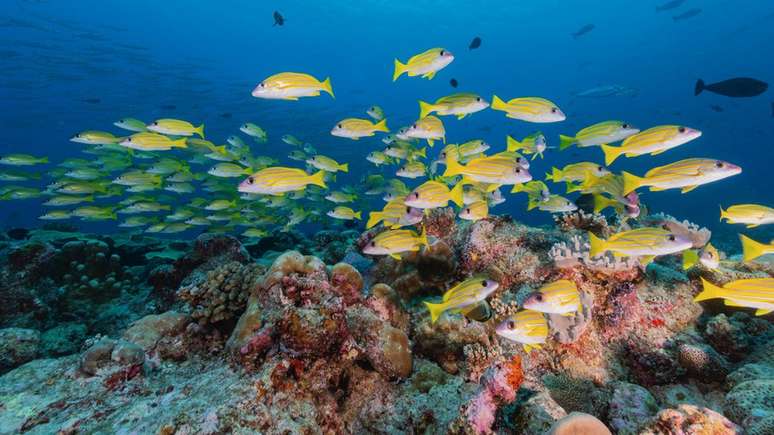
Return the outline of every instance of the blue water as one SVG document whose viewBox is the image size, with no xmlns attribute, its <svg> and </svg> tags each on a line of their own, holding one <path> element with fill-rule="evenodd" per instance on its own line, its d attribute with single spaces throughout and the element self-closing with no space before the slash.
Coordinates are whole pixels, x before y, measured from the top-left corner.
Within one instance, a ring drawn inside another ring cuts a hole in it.
<svg viewBox="0 0 774 435">
<path fill-rule="evenodd" d="M 329 135 L 330 128 L 344 117 L 366 117 L 364 110 L 375 103 L 383 107 L 393 130 L 413 121 L 418 114 L 417 99 L 430 100 L 458 91 L 475 92 L 490 100 L 493 93 L 507 100 L 519 96 L 541 96 L 556 102 L 568 116 L 566 122 L 538 125 L 505 118 L 502 112 L 485 110 L 462 120 L 443 117 L 451 143 L 482 137 L 497 151 L 504 149 L 506 134 L 522 137 L 540 128 L 553 146 L 558 144 L 558 133 L 570 134 L 587 125 L 609 119 L 621 119 L 643 128 L 666 123 L 682 124 L 703 130 L 702 138 L 657 156 L 618 160 L 612 168 L 640 174 L 653 167 L 690 157 L 712 157 L 743 166 L 743 174 L 682 194 L 675 190 L 641 195 L 651 211 L 662 211 L 716 230 L 734 232 L 740 228 L 718 223 L 718 206 L 742 203 L 774 204 L 771 181 L 773 127 L 771 90 L 755 98 L 733 99 L 706 92 L 695 98 L 693 88 L 697 77 L 710 83 L 739 75 L 774 81 L 774 59 L 770 56 L 774 17 L 773 3 L 688 0 L 677 10 L 656 12 L 659 1 L 618 2 L 562 0 L 517 2 L 370 1 L 195 2 L 119 1 L 42 2 L 9 0 L 0 3 L 0 50 L 3 59 L 0 86 L 0 155 L 19 151 L 49 156 L 53 165 L 67 157 L 78 157 L 83 146 L 67 141 L 76 132 L 93 129 L 124 133 L 111 124 L 122 117 L 134 117 L 147 121 L 168 116 L 205 124 L 207 138 L 221 144 L 247 120 L 267 129 L 270 143 L 253 146 L 254 154 L 275 156 L 288 166 L 300 165 L 286 158 L 291 148 L 278 139 L 287 133 L 314 144 L 319 152 L 351 165 L 350 175 L 339 175 L 338 186 L 355 183 L 367 172 L 380 172 L 364 159 L 367 153 L 384 147 L 378 137 L 354 141 Z M 322 79 L 330 75 L 336 99 L 324 95 L 292 102 L 254 99 L 249 93 L 260 80 L 282 71 L 303 71 Z M 456 60 L 431 81 L 403 76 L 395 84 L 391 81 L 393 58 L 405 60 L 412 55 L 438 45 L 454 52 Z M 0 204 L 0 226 L 37 226 L 41 200 L 7 201 Z M 533 161 L 532 174 L 541 178 L 550 168 L 581 160 L 603 161 L 599 148 L 548 151 L 546 159 Z M 509 201 L 491 210 L 535 225 L 551 222 L 549 213 L 525 211 L 526 197 L 506 195 Z M 639 90 L 634 97 L 576 98 L 573 93 L 609 83 L 624 85 Z M 681 22 L 671 17 L 692 8 L 702 8 L 701 14 Z M 272 11 L 279 10 L 287 20 L 283 27 L 273 27 Z M 592 22 L 596 29 L 574 40 L 570 34 Z M 483 38 L 482 47 L 470 52 L 467 47 L 474 35 Z M 461 84 L 455 91 L 448 83 L 453 77 Z M 176 105 L 175 110 L 163 110 L 162 105 Z M 723 112 L 712 111 L 711 105 L 722 106 Z M 406 180 L 410 188 L 422 181 Z M 98 98 L 96 105 L 83 100 Z"/>
</svg>

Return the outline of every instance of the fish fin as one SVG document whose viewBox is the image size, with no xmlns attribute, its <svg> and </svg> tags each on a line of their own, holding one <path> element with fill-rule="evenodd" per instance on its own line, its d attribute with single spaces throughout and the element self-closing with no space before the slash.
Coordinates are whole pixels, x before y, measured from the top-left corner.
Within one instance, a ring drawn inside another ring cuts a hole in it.
<svg viewBox="0 0 774 435">
<path fill-rule="evenodd" d="M 425 246 L 429 248 L 429 243 L 425 226 L 423 226 L 421 232 L 419 236 L 419 240 L 420 244 Z"/>
<path fill-rule="evenodd" d="M 643 185 L 646 181 L 646 178 L 640 177 L 624 171 L 622 173 L 624 185 L 624 189 L 623 194 L 627 195 Z M 652 186 L 650 190 L 653 190 Z"/>
<path fill-rule="evenodd" d="M 326 92 L 332 97 L 335 99 L 335 96 L 333 92 L 331 83 L 330 78 L 331 77 L 327 77 L 321 84 L 322 88 L 322 90 Z"/>
<path fill-rule="evenodd" d="M 434 145 L 434 140 L 429 138 L 425 140 L 427 141 L 427 142 L 430 147 L 433 147 Z"/>
<path fill-rule="evenodd" d="M 758 316 L 764 315 L 769 313 L 773 310 L 770 309 L 762 308 L 755 310 L 755 315 Z"/>
<path fill-rule="evenodd" d="M 605 240 L 597 237 L 592 233 L 590 232 L 588 233 L 589 237 L 590 248 L 589 257 L 595 257 L 602 253 L 606 252 Z"/>
<path fill-rule="evenodd" d="M 663 153 L 668 150 L 667 149 L 663 149 L 661 150 L 655 151 L 650 154 L 651 156 L 655 156 Z"/>
<path fill-rule="evenodd" d="M 327 185 L 325 183 L 325 171 L 320 170 L 320 171 L 309 177 L 308 181 L 312 184 L 319 186 L 323 188 L 327 188 Z"/>
<path fill-rule="evenodd" d="M 443 304 L 436 304 L 425 301 L 424 303 L 427 307 L 430 313 L 431 317 L 431 323 L 435 323 L 444 311 L 446 306 Z"/>
<path fill-rule="evenodd" d="M 463 165 L 460 165 L 456 157 L 451 153 L 447 153 L 446 158 L 446 168 L 442 176 L 447 177 L 453 176 L 461 174 L 464 169 Z"/>
<path fill-rule="evenodd" d="M 570 182 L 566 182 L 566 193 L 570 193 L 582 190 L 585 188 L 581 185 L 576 185 Z"/>
<path fill-rule="evenodd" d="M 406 65 L 402 63 L 396 58 L 394 61 L 394 65 L 393 82 L 395 82 L 399 77 L 401 75 L 406 71 Z"/>
<path fill-rule="evenodd" d="M 604 154 L 605 158 L 605 164 L 608 166 L 612 164 L 623 152 L 623 147 L 617 147 L 606 145 L 601 145 L 601 148 Z"/>
<path fill-rule="evenodd" d="M 702 292 L 701 292 L 694 297 L 694 302 L 697 302 L 710 299 L 721 298 L 725 291 L 726 290 L 709 282 L 702 277 L 701 280 L 703 288 Z"/>
<path fill-rule="evenodd" d="M 509 135 L 508 134 L 506 141 L 507 145 L 506 146 L 506 150 L 509 152 L 513 152 L 517 151 L 521 146 L 522 148 L 522 143 L 521 143 Z"/>
<path fill-rule="evenodd" d="M 538 206 L 538 202 L 531 198 L 528 200 L 527 211 L 531 211 L 532 210 Z"/>
<path fill-rule="evenodd" d="M 390 253 L 392 254 L 387 254 L 391 257 L 396 260 L 400 261 L 401 259 L 400 255 L 399 255 L 395 253 Z"/>
<path fill-rule="evenodd" d="M 600 194 L 592 194 L 594 202 L 594 213 L 598 213 L 608 207 L 614 207 L 617 203 L 616 201 L 608 198 Z"/>
<path fill-rule="evenodd" d="M 745 307 L 745 305 L 735 301 L 727 299 L 724 300 L 724 305 L 734 307 Z"/>
<path fill-rule="evenodd" d="M 451 190 L 449 196 L 451 201 L 453 201 L 458 207 L 462 207 L 464 203 L 463 200 L 463 187 L 465 183 L 459 181 Z"/>
<path fill-rule="evenodd" d="M 683 193 L 683 194 L 691 191 L 698 187 L 698 185 L 693 185 L 691 186 L 687 186 L 681 189 L 681 193 Z"/>
<path fill-rule="evenodd" d="M 743 251 L 743 257 L 744 261 L 750 261 L 766 253 L 766 245 L 762 243 L 756 241 L 740 233 L 739 237 L 742 245 Z"/>
<path fill-rule="evenodd" d="M 514 184 L 511 190 L 510 189 L 510 193 L 515 193 L 522 192 L 524 189 L 523 184 Z"/>
<path fill-rule="evenodd" d="M 560 150 L 564 150 L 564 149 L 568 148 L 577 142 L 576 138 L 560 134 Z"/>
<path fill-rule="evenodd" d="M 187 148 L 187 145 L 186 138 L 182 138 L 177 140 L 172 141 L 172 145 L 173 147 L 182 148 Z"/>
<path fill-rule="evenodd" d="M 355 212 L 354 215 L 355 219 L 360 220 L 362 220 L 361 216 L 361 212 L 359 211 L 357 212 Z"/>
<path fill-rule="evenodd" d="M 417 153 L 417 155 L 422 156 L 420 157 L 426 158 L 426 153 L 427 147 L 422 147 Z"/>
<path fill-rule="evenodd" d="M 421 76 L 429 80 L 433 79 L 436 73 L 436 72 L 434 71 L 427 73 Z"/>
<path fill-rule="evenodd" d="M 687 250 L 683 252 L 683 259 L 682 263 L 684 270 L 688 270 L 697 264 L 699 260 L 699 256 L 696 250 Z"/>
<path fill-rule="evenodd" d="M 297 97 L 285 97 L 281 99 L 284 99 L 282 100 L 293 101 L 298 101 L 299 98 Z"/>
<path fill-rule="evenodd" d="M 653 186 L 652 188 L 651 186 L 649 190 L 652 192 L 663 191 L 667 190 L 667 188 L 661 187 L 657 187 Z"/>
<path fill-rule="evenodd" d="M 498 189 L 501 185 L 493 183 L 486 186 L 485 191 L 487 193 L 490 193 Z"/>
<path fill-rule="evenodd" d="M 348 163 L 344 163 L 344 164 L 339 165 L 339 170 L 346 173 L 346 171 L 347 173 L 349 168 Z"/>
<path fill-rule="evenodd" d="M 457 114 L 457 119 L 460 120 L 466 117 L 468 115 L 466 114 L 459 114 L 458 116 Z"/>
<path fill-rule="evenodd" d="M 559 169 L 555 167 L 552 167 L 552 171 L 550 174 L 546 174 L 546 178 L 549 180 L 554 181 L 552 182 L 557 183 L 561 180 L 563 172 Z"/>
<path fill-rule="evenodd" d="M 650 255 L 648 256 L 644 256 L 640 257 L 639 261 L 642 266 L 646 266 L 654 261 L 654 260 L 656 256 L 654 255 Z"/>
<path fill-rule="evenodd" d="M 386 118 L 384 118 L 378 122 L 374 125 L 374 131 L 390 132 L 387 126 L 387 122 Z"/>
<path fill-rule="evenodd" d="M 694 94 L 696 96 L 698 96 L 705 88 L 705 84 L 703 80 L 702 79 L 698 79 L 695 85 Z"/>
<path fill-rule="evenodd" d="M 719 220 L 721 223 L 724 218 L 725 218 L 730 221 L 730 220 L 727 216 L 726 211 L 721 207 L 723 206 L 719 205 L 720 211 L 720 216 Z"/>
<path fill-rule="evenodd" d="M 507 113 L 508 106 L 506 102 L 505 102 L 497 96 L 493 95 L 492 99 L 491 108 L 494 110 L 506 111 Z"/>
<path fill-rule="evenodd" d="M 419 119 L 421 119 L 425 117 L 435 110 L 435 106 L 432 104 L 420 100 L 419 102 L 420 112 Z"/>
</svg>

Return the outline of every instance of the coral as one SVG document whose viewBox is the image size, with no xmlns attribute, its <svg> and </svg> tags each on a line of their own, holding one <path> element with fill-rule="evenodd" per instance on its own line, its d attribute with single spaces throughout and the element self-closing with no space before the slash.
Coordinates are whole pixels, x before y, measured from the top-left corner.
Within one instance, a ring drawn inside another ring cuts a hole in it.
<svg viewBox="0 0 774 435">
<path fill-rule="evenodd" d="M 381 283 L 375 285 L 370 288 L 370 294 L 365 301 L 365 305 L 375 312 L 381 319 L 389 322 L 392 326 L 405 332 L 409 332 L 410 318 L 404 309 L 401 301 L 396 292 L 389 286 Z"/>
<path fill-rule="evenodd" d="M 477 382 L 485 371 L 491 366 L 503 362 L 505 359 L 502 348 L 496 344 L 489 346 L 484 346 L 478 343 L 466 345 L 463 348 L 465 367 L 467 371 L 467 378 L 472 382 Z"/>
<path fill-rule="evenodd" d="M 655 385 L 660 385 L 673 383 L 678 377 L 686 372 L 678 363 L 677 358 L 667 350 L 662 348 L 654 348 L 648 343 L 638 339 L 632 339 L 627 342 L 625 348 L 624 353 L 625 361 L 635 379 L 641 384 L 646 386 Z"/>
<path fill-rule="evenodd" d="M 578 434 L 589 435 L 612 435 L 609 429 L 598 419 L 592 415 L 579 412 L 573 412 L 554 423 L 546 435 L 574 435 Z"/>
<path fill-rule="evenodd" d="M 590 213 L 584 212 L 581 208 L 573 212 L 567 212 L 553 215 L 553 220 L 557 227 L 563 231 L 568 232 L 580 230 L 583 231 L 588 231 L 605 238 L 611 234 L 611 230 L 608 226 L 605 216 L 599 213 Z"/>
<path fill-rule="evenodd" d="M 77 352 L 86 338 L 87 329 L 85 325 L 79 323 L 67 322 L 45 331 L 41 335 L 41 353 L 48 356 L 61 356 L 71 354 Z"/>
<path fill-rule="evenodd" d="M 725 415 L 733 421 L 745 427 L 750 426 L 763 419 L 771 417 L 774 413 L 774 403 L 771 402 L 774 397 L 774 379 L 757 379 L 743 382 L 735 386 L 726 396 L 726 400 L 723 410 Z"/>
<path fill-rule="evenodd" d="M 705 228 L 699 226 L 686 220 L 682 221 L 663 213 L 648 215 L 641 223 L 646 226 L 660 226 L 676 234 L 689 238 L 692 242 L 694 248 L 702 248 L 707 244 L 711 237 L 711 231 Z"/>
<path fill-rule="evenodd" d="M 625 273 L 634 277 L 638 276 L 643 271 L 639 261 L 634 257 L 615 257 L 609 252 L 592 258 L 589 254 L 590 250 L 590 245 L 581 236 L 573 235 L 569 243 L 561 242 L 553 245 L 548 254 L 553 261 L 556 267 L 562 269 L 573 268 L 579 266 L 583 266 L 593 271 L 608 274 L 614 274 Z"/>
<path fill-rule="evenodd" d="M 181 333 L 190 319 L 186 314 L 173 311 L 169 311 L 158 315 L 149 315 L 140 319 L 132 324 L 123 334 L 124 339 L 138 345 L 146 352 L 153 352 L 157 347 L 163 338 L 177 335 Z"/>
<path fill-rule="evenodd" d="M 474 344 L 479 344 L 488 348 L 491 344 L 485 326 L 477 322 L 468 323 L 460 317 L 443 316 L 435 323 L 431 325 L 429 316 L 424 316 L 423 320 L 416 325 L 413 333 L 414 347 L 415 352 L 436 362 L 449 373 L 458 373 L 464 354 L 464 346 Z"/>
<path fill-rule="evenodd" d="M 0 330 L 0 374 L 4 373 L 35 358 L 39 351 L 41 337 L 39 332 L 35 330 L 18 328 L 6 328 Z"/>
<path fill-rule="evenodd" d="M 580 292 L 581 307 L 573 316 L 565 316 L 558 314 L 548 314 L 548 323 L 552 338 L 560 343 L 567 344 L 573 343 L 578 340 L 589 325 L 589 323 L 592 319 L 593 303 L 593 296 L 585 292 Z"/>
<path fill-rule="evenodd" d="M 109 338 L 102 338 L 92 343 L 88 348 L 80 357 L 79 367 L 82 373 L 92 376 L 96 375 L 98 370 L 105 365 L 110 362 L 112 353 L 116 345 L 116 341 Z"/>
<path fill-rule="evenodd" d="M 738 361 L 744 358 L 749 352 L 751 346 L 752 336 L 745 331 L 745 325 L 749 323 L 750 317 L 745 313 L 734 313 L 730 318 L 722 313 L 715 316 L 708 321 L 705 326 L 704 335 L 709 343 L 720 353 L 734 361 Z"/>
<path fill-rule="evenodd" d="M 341 314 L 327 310 L 308 308 L 293 308 L 288 309 L 277 326 L 279 337 L 284 346 L 293 353 L 302 357 L 322 357 L 329 354 L 340 342 L 342 338 L 341 332 L 346 327 Z"/>
<path fill-rule="evenodd" d="M 640 386 L 624 382 L 617 382 L 613 384 L 613 391 L 608 414 L 610 426 L 616 434 L 636 434 L 639 427 L 646 422 L 658 411 L 658 407 L 654 398 L 646 389 Z"/>
<path fill-rule="evenodd" d="M 337 263 L 331 270 L 331 283 L 338 293 L 343 297 L 344 303 L 348 306 L 361 301 L 362 297 L 361 291 L 363 287 L 363 279 L 360 273 L 352 266 L 346 263 Z"/>
<path fill-rule="evenodd" d="M 542 379 L 552 398 L 567 412 L 579 412 L 597 415 L 606 415 L 608 406 L 610 399 L 610 392 L 602 388 L 598 387 L 591 381 L 587 379 L 583 379 L 573 378 L 561 373 L 559 374 L 546 374 Z"/>
<path fill-rule="evenodd" d="M 680 365 L 684 367 L 689 375 L 706 382 L 723 382 L 730 369 L 730 365 L 723 356 L 717 353 L 712 347 L 705 345 L 695 345 L 682 343 L 677 346 L 677 355 Z"/>
<path fill-rule="evenodd" d="M 388 379 L 405 378 L 411 374 L 413 357 L 408 337 L 404 332 L 391 326 L 388 322 L 381 320 L 370 310 L 364 307 L 353 307 L 347 311 L 346 319 L 348 327 L 358 346 L 363 349 L 363 353 L 372 366 L 380 373 Z"/>
<path fill-rule="evenodd" d="M 699 435 L 709 434 L 718 435 L 733 435 L 741 433 L 741 428 L 722 415 L 710 409 L 686 404 L 682 404 L 673 409 L 663 409 L 640 429 L 639 433 L 643 435 L 672 434 Z"/>
<path fill-rule="evenodd" d="M 565 417 L 567 414 L 563 408 L 552 399 L 548 392 L 542 391 L 533 395 L 520 403 L 517 409 L 517 413 L 513 418 L 513 433 L 526 434 L 544 434 L 559 420 Z"/>
</svg>

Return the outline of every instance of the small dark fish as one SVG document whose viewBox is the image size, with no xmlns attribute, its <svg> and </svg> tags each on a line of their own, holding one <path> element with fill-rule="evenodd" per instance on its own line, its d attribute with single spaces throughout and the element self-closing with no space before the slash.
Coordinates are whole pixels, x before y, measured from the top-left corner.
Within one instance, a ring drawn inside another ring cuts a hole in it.
<svg viewBox="0 0 774 435">
<path fill-rule="evenodd" d="M 694 95 L 698 95 L 705 90 L 721 95 L 731 97 L 753 97 L 761 94 L 767 90 L 768 86 L 766 82 L 751 78 L 734 78 L 707 85 L 702 79 L 697 80 L 694 91 Z"/>
<path fill-rule="evenodd" d="M 480 37 L 476 36 L 470 43 L 469 46 L 469 50 L 471 50 L 479 48 L 481 45 L 482 41 Z"/>
<path fill-rule="evenodd" d="M 274 11 L 273 15 L 274 21 L 274 26 L 283 26 L 285 21 L 285 19 L 278 11 Z"/>
<path fill-rule="evenodd" d="M 589 194 L 581 194 L 575 202 L 575 205 L 581 210 L 588 213 L 593 213 L 594 209 L 594 199 L 593 195 Z"/>
<path fill-rule="evenodd" d="M 220 116 L 223 118 L 229 119 L 232 118 L 232 114 L 229 112 L 225 112 L 227 113 L 222 113 Z"/>
<path fill-rule="evenodd" d="M 493 315 L 493 312 L 488 302 L 485 300 L 470 306 L 462 309 L 462 314 L 467 318 L 471 320 L 483 323 L 491 319 Z"/>
<path fill-rule="evenodd" d="M 656 7 L 656 11 L 660 12 L 663 11 L 671 10 L 679 7 L 686 1 L 684 0 L 673 0 Z"/>
<path fill-rule="evenodd" d="M 576 39 L 590 32 L 595 28 L 595 24 L 588 24 L 582 27 L 574 33 L 572 35 L 573 38 Z"/>
<path fill-rule="evenodd" d="M 165 105 L 160 106 L 161 109 L 168 110 L 175 110 L 177 105 L 167 104 Z"/>
<path fill-rule="evenodd" d="M 718 105 L 711 105 L 710 107 L 713 111 L 718 112 L 722 112 L 724 111 L 723 107 L 722 107 Z"/>
<path fill-rule="evenodd" d="M 458 81 L 456 79 L 452 78 L 450 81 L 450 85 L 454 88 L 457 88 L 458 86 Z"/>
<path fill-rule="evenodd" d="M 28 238 L 29 236 L 30 230 L 23 228 L 13 228 L 15 229 L 8 230 L 6 234 L 8 235 L 8 237 L 14 240 L 23 240 Z"/>
<path fill-rule="evenodd" d="M 694 8 L 686 11 L 676 16 L 672 16 L 674 21 L 679 21 L 691 18 L 695 16 L 701 14 L 702 10 L 698 8 Z"/>
<path fill-rule="evenodd" d="M 85 98 L 87 99 L 82 99 L 82 101 L 88 103 L 93 104 L 97 104 L 101 102 L 101 99 L 97 98 Z"/>
</svg>

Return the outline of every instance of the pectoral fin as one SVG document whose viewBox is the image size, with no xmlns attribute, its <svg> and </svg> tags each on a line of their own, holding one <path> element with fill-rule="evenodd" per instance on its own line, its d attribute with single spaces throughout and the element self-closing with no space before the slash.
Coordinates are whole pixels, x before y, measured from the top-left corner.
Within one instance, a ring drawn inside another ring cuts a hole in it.
<svg viewBox="0 0 774 435">
<path fill-rule="evenodd" d="M 424 78 L 428 79 L 433 79 L 436 73 L 435 71 L 427 73 L 421 76 Z"/>
<path fill-rule="evenodd" d="M 691 191 L 698 187 L 698 185 L 693 185 L 691 186 L 687 186 L 683 188 L 682 187 L 681 193 L 683 193 L 683 194 Z"/>
<path fill-rule="evenodd" d="M 640 263 L 644 266 L 646 266 L 652 262 L 655 258 L 655 256 L 644 256 L 639 259 Z"/>
<path fill-rule="evenodd" d="M 761 308 L 757 310 L 756 309 L 755 315 L 758 316 L 764 315 L 769 313 L 773 310 L 769 309 Z"/>
<path fill-rule="evenodd" d="M 658 155 L 668 150 L 664 149 L 662 150 L 655 151 L 650 154 L 652 156 Z"/>
<path fill-rule="evenodd" d="M 398 254 L 392 253 L 393 254 L 389 254 L 389 256 L 396 260 L 400 261 L 401 259 L 401 258 Z"/>
</svg>

